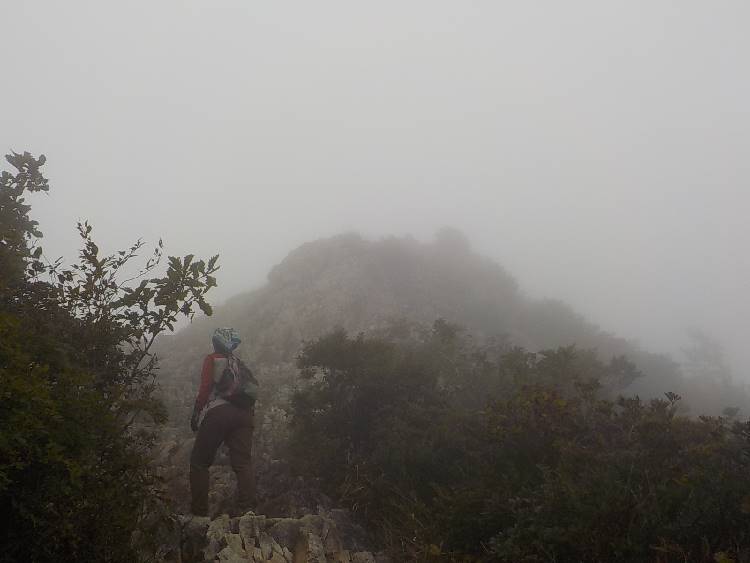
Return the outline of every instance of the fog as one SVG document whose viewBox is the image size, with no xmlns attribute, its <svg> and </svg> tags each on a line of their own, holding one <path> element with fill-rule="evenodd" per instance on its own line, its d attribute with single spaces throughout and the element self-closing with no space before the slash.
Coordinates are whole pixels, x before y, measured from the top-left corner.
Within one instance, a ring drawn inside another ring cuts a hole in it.
<svg viewBox="0 0 750 563">
<path fill-rule="evenodd" d="M 440 226 L 451 225 L 465 232 L 477 251 L 497 259 L 513 273 L 529 296 L 560 298 L 606 330 L 637 340 L 648 349 L 679 353 L 689 327 L 699 327 L 723 342 L 738 377 L 750 376 L 747 320 L 750 316 L 748 234 L 750 143 L 749 5 L 745 2 L 314 2 L 6 2 L 2 7 L 3 88 L 0 94 L 0 149 L 47 154 L 51 196 L 34 198 L 34 213 L 45 233 L 45 254 L 73 256 L 77 247 L 75 221 L 89 219 L 102 246 L 112 251 L 141 237 L 152 243 L 163 237 L 169 253 L 221 254 L 222 269 L 214 302 L 263 283 L 267 271 L 297 244 L 352 229 L 371 237 L 411 234 L 426 241 Z"/>
</svg>

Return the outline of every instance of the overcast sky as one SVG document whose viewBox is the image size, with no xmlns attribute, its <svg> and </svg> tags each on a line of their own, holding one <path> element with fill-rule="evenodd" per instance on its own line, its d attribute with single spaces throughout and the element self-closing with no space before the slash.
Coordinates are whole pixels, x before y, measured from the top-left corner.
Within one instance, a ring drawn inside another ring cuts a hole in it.
<svg viewBox="0 0 750 563">
<path fill-rule="evenodd" d="M 75 221 L 88 218 L 106 250 L 124 246 L 139 236 L 154 242 L 162 235 L 170 253 L 222 254 L 217 300 L 262 283 L 269 268 L 301 242 L 351 229 L 370 236 L 411 234 L 426 241 L 443 224 L 463 229 L 477 250 L 505 264 L 530 296 L 560 298 L 604 328 L 655 349 L 678 350 L 688 326 L 700 327 L 724 341 L 739 375 L 750 379 L 749 221 L 750 203 L 750 2 L 662 1 L 479 2 L 463 1 L 291 2 L 215 1 L 3 2 L 0 12 L 3 61 L 0 100 L 0 149 L 46 153 L 52 195 L 34 199 L 34 213 L 43 225 L 47 255 L 75 255 Z"/>
</svg>

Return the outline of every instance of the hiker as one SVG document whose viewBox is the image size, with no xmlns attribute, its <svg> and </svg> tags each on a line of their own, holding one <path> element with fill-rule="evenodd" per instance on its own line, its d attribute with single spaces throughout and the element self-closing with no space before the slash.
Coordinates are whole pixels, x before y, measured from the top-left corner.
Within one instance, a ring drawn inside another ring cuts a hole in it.
<svg viewBox="0 0 750 563">
<path fill-rule="evenodd" d="M 251 463 L 254 405 L 258 387 L 257 381 L 247 366 L 234 356 L 233 352 L 241 341 L 237 332 L 231 328 L 220 328 L 215 330 L 212 339 L 214 353 L 207 355 L 203 363 L 200 386 L 190 421 L 191 429 L 197 433 L 190 460 L 191 513 L 195 515 L 208 516 L 209 470 L 220 444 L 224 443 L 228 446 L 231 465 L 237 477 L 238 487 L 237 506 L 239 510 L 249 510 L 255 504 L 255 482 Z"/>
</svg>

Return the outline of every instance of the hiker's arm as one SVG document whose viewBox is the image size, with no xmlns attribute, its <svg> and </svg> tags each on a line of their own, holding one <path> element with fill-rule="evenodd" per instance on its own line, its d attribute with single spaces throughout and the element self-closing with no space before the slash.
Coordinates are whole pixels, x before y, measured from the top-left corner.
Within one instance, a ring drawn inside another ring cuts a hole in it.
<svg viewBox="0 0 750 563">
<path fill-rule="evenodd" d="M 213 384 L 213 360 L 211 356 L 207 356 L 204 361 L 201 374 L 201 381 L 197 397 L 195 403 L 191 420 L 191 425 L 195 431 L 197 424 L 198 416 L 205 406 L 208 400 Z"/>
<path fill-rule="evenodd" d="M 209 398 L 213 383 L 213 359 L 210 355 L 205 358 L 202 369 L 201 376 L 201 382 L 195 404 L 195 409 L 199 412 L 204 408 Z"/>
</svg>

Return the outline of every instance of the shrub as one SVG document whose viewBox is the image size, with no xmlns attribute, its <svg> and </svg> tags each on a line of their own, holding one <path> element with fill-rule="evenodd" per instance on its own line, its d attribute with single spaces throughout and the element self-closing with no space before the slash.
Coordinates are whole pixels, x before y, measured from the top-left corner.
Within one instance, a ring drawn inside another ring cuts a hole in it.
<svg viewBox="0 0 750 563">
<path fill-rule="evenodd" d="M 83 243 L 79 262 L 67 268 L 45 261 L 36 222 L 29 218 L 28 194 L 49 189 L 40 169 L 45 157 L 12 154 L 6 158 L 18 173 L 3 172 L 0 182 L 0 410 L 0 500 L 2 545 L 1 561 L 133 561 L 156 555 L 146 523 L 158 524 L 160 484 L 150 467 L 149 450 L 154 437 L 138 421 L 162 422 L 165 416 L 163 406 L 154 398 L 156 359 L 149 351 L 159 333 L 170 329 L 180 313 L 191 317 L 195 307 L 211 313 L 203 296 L 215 284 L 216 256 L 208 263 L 170 256 L 164 277 L 153 277 L 162 255 L 161 242 L 145 265 L 134 273 L 137 285 L 119 281 L 143 245 L 139 241 L 129 249 L 102 257 L 87 224 L 78 225 Z"/>
<path fill-rule="evenodd" d="M 329 493 L 338 495 L 375 527 L 399 560 L 603 561 L 696 561 L 739 556 L 750 539 L 749 425 L 711 416 L 692 420 L 676 413 L 680 398 L 673 394 L 644 403 L 637 397 L 616 397 L 615 393 L 641 374 L 622 356 L 604 364 L 591 352 L 568 347 L 533 354 L 518 348 L 501 350 L 478 346 L 457 328 L 439 320 L 425 338 L 401 339 L 349 337 L 341 329 L 307 345 L 299 358 L 303 381 L 293 400 L 292 452 L 300 471 L 319 477 Z"/>
</svg>

